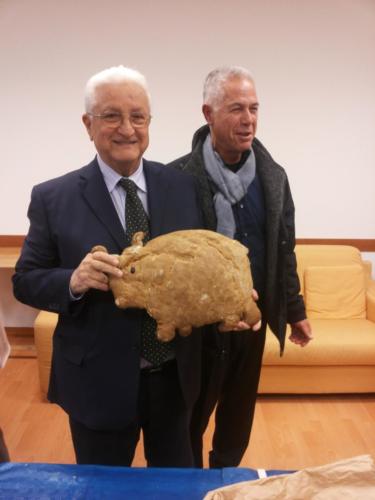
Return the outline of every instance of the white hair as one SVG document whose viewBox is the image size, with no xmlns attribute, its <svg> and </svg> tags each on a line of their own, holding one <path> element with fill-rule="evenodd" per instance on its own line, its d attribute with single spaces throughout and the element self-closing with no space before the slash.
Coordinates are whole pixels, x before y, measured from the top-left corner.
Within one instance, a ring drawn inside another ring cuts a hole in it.
<svg viewBox="0 0 375 500">
<path fill-rule="evenodd" d="M 109 68 L 101 71 L 95 74 L 87 81 L 84 94 L 85 106 L 85 112 L 92 112 L 96 99 L 96 92 L 97 88 L 103 85 L 113 83 L 117 83 L 132 82 L 138 84 L 145 92 L 150 106 L 151 102 L 150 96 L 147 84 L 145 77 L 141 73 L 134 69 L 121 65 Z"/>
<path fill-rule="evenodd" d="M 224 86 L 228 80 L 238 78 L 245 79 L 251 81 L 254 86 L 254 81 L 249 71 L 243 67 L 237 66 L 222 66 L 211 71 L 207 76 L 204 83 L 203 94 L 203 103 L 215 107 L 218 105 L 218 101 L 222 98 L 224 90 Z"/>
</svg>

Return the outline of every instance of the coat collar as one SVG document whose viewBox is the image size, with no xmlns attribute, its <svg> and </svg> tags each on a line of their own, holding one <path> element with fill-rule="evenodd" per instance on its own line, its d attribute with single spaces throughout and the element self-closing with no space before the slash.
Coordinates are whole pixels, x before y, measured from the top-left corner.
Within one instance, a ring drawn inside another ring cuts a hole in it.
<svg viewBox="0 0 375 500">
<path fill-rule="evenodd" d="M 255 138 L 252 145 L 257 164 L 257 170 L 264 192 L 266 202 L 267 224 L 273 227 L 278 224 L 278 220 L 282 209 L 283 203 L 284 186 L 286 177 L 283 169 L 275 162 L 270 154 L 259 140 Z M 182 170 L 186 170 L 197 177 L 200 193 L 200 199 L 203 209 L 206 227 L 216 231 L 216 217 L 213 202 L 213 191 L 210 185 L 209 179 L 205 170 L 202 149 L 203 143 L 209 131 L 209 127 L 206 125 L 196 131 L 193 138 L 193 145 L 192 152 L 187 162 L 180 167 Z"/>
</svg>

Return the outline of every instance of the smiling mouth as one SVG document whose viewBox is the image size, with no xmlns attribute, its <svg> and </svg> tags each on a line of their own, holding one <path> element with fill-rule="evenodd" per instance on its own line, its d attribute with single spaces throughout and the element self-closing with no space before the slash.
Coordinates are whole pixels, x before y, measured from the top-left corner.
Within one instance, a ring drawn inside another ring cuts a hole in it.
<svg viewBox="0 0 375 500">
<path fill-rule="evenodd" d="M 132 145 L 136 144 L 138 142 L 135 140 L 130 141 L 126 140 L 113 140 L 113 144 L 114 143 L 117 145 L 123 146 Z"/>
</svg>

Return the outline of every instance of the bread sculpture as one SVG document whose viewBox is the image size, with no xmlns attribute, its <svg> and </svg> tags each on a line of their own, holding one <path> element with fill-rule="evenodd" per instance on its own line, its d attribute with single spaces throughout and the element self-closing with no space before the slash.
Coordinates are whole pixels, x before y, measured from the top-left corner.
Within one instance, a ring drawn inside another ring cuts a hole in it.
<svg viewBox="0 0 375 500">
<path fill-rule="evenodd" d="M 240 320 L 252 325 L 256 324 L 260 319 L 260 313 L 252 296 L 253 286 L 247 250 L 241 243 L 214 232 L 205 230 L 182 230 L 163 235 L 149 241 L 143 246 L 143 233 L 136 233 L 133 238 L 132 246 L 125 248 L 120 258 L 120 267 L 124 275 L 120 278 L 111 277 L 109 283 L 118 308 L 143 308 L 157 321 L 157 335 L 160 341 L 170 341 L 175 335 L 175 331 L 184 336 L 189 335 L 193 328 L 218 322 L 226 329 L 233 329 Z M 107 251 L 105 247 L 97 246 L 92 251 Z"/>
</svg>

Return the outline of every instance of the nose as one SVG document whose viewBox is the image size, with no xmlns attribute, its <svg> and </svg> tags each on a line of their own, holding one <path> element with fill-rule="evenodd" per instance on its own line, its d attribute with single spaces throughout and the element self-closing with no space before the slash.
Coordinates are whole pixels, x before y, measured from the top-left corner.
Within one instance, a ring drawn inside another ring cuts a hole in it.
<svg viewBox="0 0 375 500">
<path fill-rule="evenodd" d="M 244 124 L 249 124 L 254 122 L 255 117 L 251 111 L 252 110 L 246 109 L 244 109 L 241 115 L 241 122 Z"/>
<path fill-rule="evenodd" d="M 134 132 L 134 128 L 131 122 L 130 117 L 126 116 L 123 116 L 121 122 L 118 127 L 118 129 L 121 133 L 126 134 L 133 134 Z"/>
</svg>

